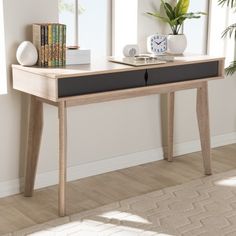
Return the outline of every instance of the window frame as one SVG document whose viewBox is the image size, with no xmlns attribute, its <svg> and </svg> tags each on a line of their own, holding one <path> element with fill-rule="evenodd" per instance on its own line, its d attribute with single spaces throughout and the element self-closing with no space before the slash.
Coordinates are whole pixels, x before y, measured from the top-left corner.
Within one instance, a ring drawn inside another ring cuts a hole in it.
<svg viewBox="0 0 236 236">
<path fill-rule="evenodd" d="M 4 4 L 2 0 L 0 3 L 0 69 L 1 73 L 0 82 L 0 94 L 7 94 L 7 72 L 6 55 L 6 51 L 5 34 L 4 16 Z"/>
<path fill-rule="evenodd" d="M 74 21 L 75 25 L 75 30 L 74 41 L 76 46 L 79 45 L 79 0 L 75 0 L 75 23 Z"/>
</svg>

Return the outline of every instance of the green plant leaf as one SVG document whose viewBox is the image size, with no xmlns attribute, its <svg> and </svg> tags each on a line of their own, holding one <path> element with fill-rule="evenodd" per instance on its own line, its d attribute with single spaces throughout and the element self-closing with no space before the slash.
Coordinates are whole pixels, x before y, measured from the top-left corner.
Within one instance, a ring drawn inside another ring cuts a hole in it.
<svg viewBox="0 0 236 236">
<path fill-rule="evenodd" d="M 201 17 L 201 15 L 206 15 L 206 13 L 202 12 L 197 12 L 195 13 L 191 12 L 189 13 L 188 13 L 181 15 L 174 20 L 173 23 L 181 25 L 184 21 L 184 20 L 189 19 L 197 19 Z"/>
<path fill-rule="evenodd" d="M 202 14 L 203 15 L 208 15 L 206 13 L 202 12 L 192 12 L 184 14 L 181 16 L 189 19 L 194 18 L 200 18 Z"/>
<path fill-rule="evenodd" d="M 176 8 L 175 15 L 178 16 L 179 16 L 188 12 L 189 4 L 190 4 L 190 0 L 179 0 L 176 6 Z"/>
<path fill-rule="evenodd" d="M 190 4 L 190 0 L 182 0 L 181 14 L 184 14 L 188 12 L 189 4 Z"/>
<path fill-rule="evenodd" d="M 236 39 L 236 23 L 230 25 L 223 31 L 222 36 L 223 37 L 228 37 L 226 36 L 232 37 L 234 34 L 234 39 Z M 236 0 L 218 0 L 218 4 L 222 6 L 226 5 L 226 6 L 236 10 Z M 234 75 L 232 74 L 236 73 L 236 61 L 234 61 L 230 63 L 229 67 L 226 68 L 225 71 L 227 75 Z"/>
<path fill-rule="evenodd" d="M 164 22 L 171 24 L 171 20 L 169 20 L 169 18 L 158 15 L 160 14 L 158 13 L 144 12 L 147 14 L 161 20 Z"/>
<path fill-rule="evenodd" d="M 171 5 L 168 3 L 166 3 L 167 7 L 170 9 L 172 9 L 172 14 L 174 19 L 176 17 L 175 14 L 175 12 Z"/>
<path fill-rule="evenodd" d="M 168 3 L 164 0 L 161 0 L 163 6 L 166 14 L 166 17 L 162 16 L 159 12 L 153 12 L 155 13 L 149 12 L 144 12 L 147 14 L 165 22 L 169 24 L 173 33 L 174 34 L 178 34 L 179 31 L 183 23 L 186 19 L 200 18 L 202 14 L 203 15 L 206 15 L 206 13 L 202 12 L 191 13 L 187 13 L 189 5 L 189 0 L 179 0 L 177 4 L 173 7 Z"/>
<path fill-rule="evenodd" d="M 166 2 L 165 2 L 162 0 L 162 3 L 164 7 L 165 12 L 169 19 L 172 20 L 175 18 L 175 14 L 173 10 L 171 5 Z"/>
<path fill-rule="evenodd" d="M 236 71 L 236 61 L 234 61 L 230 63 L 229 67 L 225 68 L 227 69 L 225 70 L 227 75 L 233 75 Z"/>
<path fill-rule="evenodd" d="M 224 6 L 225 4 L 229 7 L 234 8 L 236 8 L 236 0 L 218 0 L 218 4 Z"/>
<path fill-rule="evenodd" d="M 223 38 L 228 36 L 231 37 L 232 37 L 233 33 L 236 40 L 236 23 L 235 23 L 231 25 L 226 28 L 222 34 L 222 36 Z"/>
<path fill-rule="evenodd" d="M 75 11 L 75 5 L 72 3 L 67 3 L 63 0 L 59 0 L 58 7 L 59 5 L 59 12 L 66 12 L 64 11 L 71 13 L 73 13 L 74 15 Z M 82 14 L 85 10 L 79 3 L 78 8 L 78 14 Z"/>
</svg>

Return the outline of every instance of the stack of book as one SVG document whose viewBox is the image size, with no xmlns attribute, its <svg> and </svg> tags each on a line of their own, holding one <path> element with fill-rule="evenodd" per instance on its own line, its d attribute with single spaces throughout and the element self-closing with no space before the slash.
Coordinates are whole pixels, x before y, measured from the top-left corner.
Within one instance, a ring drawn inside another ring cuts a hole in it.
<svg viewBox="0 0 236 236">
<path fill-rule="evenodd" d="M 33 43 L 36 47 L 38 51 L 38 65 L 41 67 L 58 67 L 65 66 L 66 64 L 66 25 L 55 23 L 49 24 L 33 24 Z"/>
</svg>

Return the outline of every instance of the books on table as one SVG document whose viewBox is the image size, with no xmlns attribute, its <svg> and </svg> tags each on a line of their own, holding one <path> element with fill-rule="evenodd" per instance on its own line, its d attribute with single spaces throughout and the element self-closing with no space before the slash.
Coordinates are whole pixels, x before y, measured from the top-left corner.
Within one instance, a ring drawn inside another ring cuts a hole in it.
<svg viewBox="0 0 236 236">
<path fill-rule="evenodd" d="M 38 66 L 43 67 L 56 67 L 65 66 L 66 64 L 66 25 L 62 24 L 54 23 L 50 23 L 48 24 L 33 24 L 33 43 L 36 47 L 38 51 Z"/>
</svg>

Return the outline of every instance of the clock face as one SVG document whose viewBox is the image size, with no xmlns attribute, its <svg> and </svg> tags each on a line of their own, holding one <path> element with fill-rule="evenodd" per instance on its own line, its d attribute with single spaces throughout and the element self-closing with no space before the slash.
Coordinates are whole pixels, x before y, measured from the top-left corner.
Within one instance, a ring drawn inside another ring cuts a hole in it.
<svg viewBox="0 0 236 236">
<path fill-rule="evenodd" d="M 157 35 L 153 35 L 149 37 L 147 42 L 148 50 L 151 54 L 152 53 L 159 55 L 157 54 L 162 54 L 167 51 L 167 37 L 163 35 L 159 35 L 155 34 Z"/>
</svg>

